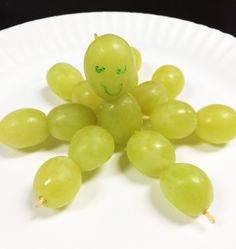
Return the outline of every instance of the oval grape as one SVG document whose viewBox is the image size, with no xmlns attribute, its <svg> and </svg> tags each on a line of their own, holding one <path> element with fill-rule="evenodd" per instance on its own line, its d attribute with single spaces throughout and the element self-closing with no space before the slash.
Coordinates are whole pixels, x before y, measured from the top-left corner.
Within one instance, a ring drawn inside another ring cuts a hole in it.
<svg viewBox="0 0 236 249">
<path fill-rule="evenodd" d="M 10 113 L 3 118 L 0 123 L 0 141 L 5 144 L 11 147 L 18 149 L 22 149 L 34 146 L 40 144 L 47 139 L 49 133 L 47 123 L 47 118 L 45 114 L 39 110 L 30 108 L 24 109 L 19 109 Z"/>
<path fill-rule="evenodd" d="M 133 135 L 135 131 L 142 129 L 142 115 L 141 110 L 139 106 L 133 96 L 129 95 L 125 95 L 117 100 L 113 102 L 109 102 L 103 101 L 100 106 L 97 112 L 98 124 L 108 130 L 112 135 L 116 144 L 121 145 L 121 146 L 126 144 L 129 138 Z"/>
<path fill-rule="evenodd" d="M 119 98 L 123 95 L 129 90 L 129 86 L 133 83 L 136 78 L 137 71 L 135 67 L 135 63 L 131 48 L 125 40 L 118 36 L 111 34 L 107 34 L 100 36 L 96 37 L 94 41 L 90 45 L 87 50 L 84 59 L 84 69 L 86 77 L 95 93 L 102 98 L 108 101 L 112 101 Z"/>
<path fill-rule="evenodd" d="M 226 143 L 236 137 L 236 111 L 229 107 L 225 105 L 214 104 L 216 105 L 210 105 L 203 108 L 197 113 L 198 122 L 197 126 L 196 133 L 200 138 L 209 143 L 218 144 L 222 144 Z"/>
<path fill-rule="evenodd" d="M 140 131 L 134 134 L 129 140 L 127 146 L 127 155 L 129 159 L 133 166 L 145 175 L 152 177 L 158 178 L 164 170 L 171 164 L 175 162 L 175 153 L 173 145 L 164 137 L 160 134 L 154 131 L 150 131 L 146 130 L 147 131 Z"/>
<path fill-rule="evenodd" d="M 70 144 L 69 149 L 69 155 L 80 167 L 84 171 L 90 171 L 98 168 L 104 164 L 112 155 L 114 151 L 114 141 L 112 136 L 104 128 L 97 126 L 88 126 L 79 130 L 73 137 Z"/>
<path fill-rule="evenodd" d="M 206 174 L 199 168 L 193 165 L 184 163 L 178 163 L 172 165 L 163 172 L 161 176 L 160 181 L 161 188 L 165 196 L 174 206 L 185 214 L 191 216 L 198 216 L 205 213 L 210 206 L 212 202 L 213 198 L 213 188 L 210 180 Z"/>
<path fill-rule="evenodd" d="M 63 207 L 69 204 L 73 199 L 79 190 L 81 183 L 81 172 L 79 166 L 74 162 L 70 158 L 62 156 L 58 156 L 50 159 L 45 162 L 38 170 L 34 179 L 33 187 L 33 191 L 37 200 L 40 201 L 42 200 L 42 205 L 46 207 L 55 209 Z"/>
<path fill-rule="evenodd" d="M 165 136 L 170 139 L 179 139 L 184 138 L 190 135 L 195 131 L 197 124 L 197 115 L 194 109 L 188 104 L 182 101 L 175 100 L 171 100 L 161 105 L 156 107 L 153 111 L 150 117 L 152 129 L 156 130 Z"/>
<path fill-rule="evenodd" d="M 173 98 L 180 94 L 184 86 L 184 76 L 181 70 L 175 66 L 171 65 L 165 65 L 160 67 L 153 73 L 152 80 L 156 82 L 162 83 L 165 87 L 167 91 L 168 95 L 169 98 Z"/>
<path fill-rule="evenodd" d="M 96 117 L 93 111 L 89 108 L 85 106 L 79 104 L 71 103 L 67 103 L 58 106 L 54 108 L 49 112 L 47 120 L 48 120 L 48 125 L 50 133 L 52 136 L 60 140 L 66 141 L 70 141 L 74 134 L 80 129 L 85 126 L 96 124 Z"/>
<path fill-rule="evenodd" d="M 97 110 L 101 102 L 101 98 L 96 95 L 92 89 L 88 81 L 86 80 L 79 82 L 79 84 L 73 89 L 72 96 L 72 101 L 73 103 L 77 103 L 88 107 L 94 110 L 95 111 Z"/>
<path fill-rule="evenodd" d="M 138 72 L 141 68 L 142 64 L 142 58 L 141 54 L 137 48 L 133 47 L 131 47 L 133 55 L 134 55 L 135 61 L 136 69 Z"/>
<path fill-rule="evenodd" d="M 65 100 L 71 100 L 72 96 L 72 92 L 75 86 L 77 86 L 79 82 L 83 80 L 82 73 L 81 75 L 80 71 L 71 65 L 67 63 L 57 63 L 50 68 L 47 74 L 47 79 L 48 85 L 53 92 L 60 97 Z"/>
<path fill-rule="evenodd" d="M 156 107 L 168 101 L 168 98 L 166 90 L 164 86 L 160 83 L 159 83 L 152 81 L 148 81 L 139 85 L 134 89 L 133 94 L 136 99 L 142 110 L 143 114 L 150 116 L 150 115 L 154 109 Z"/>
</svg>

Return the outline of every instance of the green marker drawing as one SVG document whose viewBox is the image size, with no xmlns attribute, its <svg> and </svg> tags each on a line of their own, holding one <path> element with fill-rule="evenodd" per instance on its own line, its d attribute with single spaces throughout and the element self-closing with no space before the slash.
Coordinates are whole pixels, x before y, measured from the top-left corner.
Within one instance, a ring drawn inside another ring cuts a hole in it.
<svg viewBox="0 0 236 249">
<path fill-rule="evenodd" d="M 103 73 L 101 72 L 105 71 L 106 68 L 105 67 L 97 66 L 96 65 L 95 70 L 97 73 Z"/>
<path fill-rule="evenodd" d="M 121 75 L 119 74 L 124 74 L 127 70 L 126 66 L 125 65 L 124 69 L 118 68 L 116 70 L 116 74 Z"/>
</svg>

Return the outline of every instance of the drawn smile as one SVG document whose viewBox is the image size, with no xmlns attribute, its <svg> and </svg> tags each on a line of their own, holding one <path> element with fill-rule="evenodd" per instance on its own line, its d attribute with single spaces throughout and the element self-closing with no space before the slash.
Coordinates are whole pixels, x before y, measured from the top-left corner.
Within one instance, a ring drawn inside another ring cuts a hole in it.
<svg viewBox="0 0 236 249">
<path fill-rule="evenodd" d="M 114 92 L 110 92 L 107 86 L 102 86 L 104 87 L 104 91 L 110 96 L 117 96 L 121 93 L 123 85 L 121 82 L 119 89 L 117 90 L 119 91 Z"/>
</svg>

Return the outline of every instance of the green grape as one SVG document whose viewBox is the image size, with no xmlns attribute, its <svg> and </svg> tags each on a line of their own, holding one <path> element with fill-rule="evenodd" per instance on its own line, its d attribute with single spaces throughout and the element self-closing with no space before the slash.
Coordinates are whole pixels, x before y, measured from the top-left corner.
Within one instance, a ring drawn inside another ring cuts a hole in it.
<svg viewBox="0 0 236 249">
<path fill-rule="evenodd" d="M 10 113 L 3 118 L 0 123 L 0 139 L 1 143 L 5 144 L 11 147 L 18 149 L 22 149 L 34 146 L 39 144 L 46 140 L 49 134 L 47 124 L 47 119 L 46 115 L 42 112 L 36 109 L 32 109 L 28 108 L 29 109 L 19 109 Z"/>
<path fill-rule="evenodd" d="M 138 74 L 134 74 L 134 76 L 131 81 L 128 87 L 128 91 L 129 93 L 133 93 L 134 89 L 138 86 Z"/>
<path fill-rule="evenodd" d="M 224 105 L 214 104 L 215 105 L 210 105 L 203 108 L 197 113 L 198 122 L 197 126 L 196 133 L 200 138 L 209 143 L 217 144 L 221 144 L 226 143 L 236 137 L 236 111 L 229 107 Z"/>
<path fill-rule="evenodd" d="M 133 55 L 134 55 L 135 59 L 136 70 L 139 71 L 141 69 L 142 63 L 142 57 L 140 52 L 135 47 L 131 47 Z"/>
<path fill-rule="evenodd" d="M 146 130 L 135 133 L 129 140 L 127 146 L 127 155 L 130 161 L 133 165 L 136 168 L 145 175 L 152 177 L 159 178 L 163 170 L 167 168 L 171 164 L 175 162 L 175 153 L 173 145 L 164 137 L 160 134 L 154 131 Z"/>
<path fill-rule="evenodd" d="M 79 104 L 73 103 L 67 103 L 58 106 L 54 108 L 49 112 L 48 117 L 48 126 L 50 134 L 54 137 L 60 140 L 66 141 L 70 141 L 74 134 L 80 129 L 85 126 L 96 124 L 96 117 L 93 111 L 89 108 L 85 106 Z"/>
<path fill-rule="evenodd" d="M 162 66 L 155 71 L 152 77 L 152 80 L 156 82 L 162 83 L 165 87 L 169 98 L 173 98 L 180 94 L 184 86 L 184 76 L 181 70 L 178 68 L 172 65 L 166 65 Z"/>
<path fill-rule="evenodd" d="M 97 113 L 98 124 L 108 130 L 112 135 L 114 139 L 116 144 L 121 145 L 125 145 L 130 137 L 132 136 L 134 132 L 142 128 L 142 115 L 141 110 L 133 96 L 129 95 L 126 95 L 113 102 L 109 102 L 103 101 L 100 106 Z"/>
<path fill-rule="evenodd" d="M 135 97 L 139 104 L 142 110 L 143 114 L 147 115 L 149 116 L 152 112 L 155 107 L 167 101 L 168 99 L 167 93 L 165 87 L 160 83 L 159 83 L 152 81 L 147 81 L 137 86 L 133 92 L 134 97 Z"/>
<path fill-rule="evenodd" d="M 184 102 L 175 100 L 171 100 L 161 105 L 156 107 L 153 111 L 150 117 L 152 129 L 159 132 L 165 136 L 170 139 L 180 139 L 188 136 L 193 133 L 196 128 L 197 124 L 197 115 L 193 108 L 188 104 Z"/>
<path fill-rule="evenodd" d="M 88 81 L 85 80 L 80 82 L 79 83 L 73 90 L 72 95 L 72 102 L 87 106 L 88 107 L 94 110 L 94 111 L 97 110 L 101 102 L 101 98 L 96 95 L 93 91 Z"/>
<path fill-rule="evenodd" d="M 112 136 L 104 128 L 97 126 L 88 126 L 79 130 L 73 137 L 70 144 L 69 149 L 69 155 L 80 167 L 84 171 L 90 171 L 95 169 L 103 165 L 112 155 L 114 151 L 114 141 Z"/>
<path fill-rule="evenodd" d="M 202 170 L 195 166 L 190 164 L 181 163 L 177 163 L 172 165 L 167 169 L 163 172 L 160 178 L 160 182 L 161 188 L 166 198 L 178 209 L 187 215 L 192 216 L 198 216 L 206 213 L 213 199 L 213 191 L 211 183 L 208 177 Z"/>
<path fill-rule="evenodd" d="M 137 71 L 135 67 L 135 63 L 131 48 L 125 40 L 118 36 L 111 34 L 107 34 L 100 36 L 96 37 L 94 41 L 90 45 L 87 50 L 84 59 L 84 69 L 86 77 L 95 93 L 102 98 L 108 101 L 114 100 L 120 97 L 129 90 L 129 85 L 134 84 L 135 74 L 137 74 Z"/>
<path fill-rule="evenodd" d="M 79 190 L 81 183 L 81 172 L 79 166 L 74 162 L 70 158 L 62 156 L 58 156 L 50 159 L 45 162 L 39 169 L 34 179 L 33 187 L 33 191 L 37 200 L 38 200 L 38 204 L 41 204 L 46 207 L 55 209 L 63 207 L 69 204 L 73 199 Z"/>
<path fill-rule="evenodd" d="M 48 85 L 53 92 L 60 97 L 65 100 L 71 100 L 72 94 L 72 92 L 74 88 L 79 82 L 83 80 L 83 78 L 81 74 L 76 68 L 69 64 L 65 63 L 58 63 L 56 64 L 50 68 L 47 74 L 47 79 Z"/>
</svg>

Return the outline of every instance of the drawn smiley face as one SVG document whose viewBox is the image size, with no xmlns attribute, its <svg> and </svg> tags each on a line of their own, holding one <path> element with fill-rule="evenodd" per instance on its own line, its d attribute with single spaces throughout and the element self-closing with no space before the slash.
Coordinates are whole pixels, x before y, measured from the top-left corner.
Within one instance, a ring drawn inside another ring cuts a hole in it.
<svg viewBox="0 0 236 249">
<path fill-rule="evenodd" d="M 128 91 L 128 88 L 131 83 L 134 74 L 136 73 L 134 60 L 131 49 L 127 43 L 121 38 L 117 36 L 111 35 L 105 35 L 95 39 L 89 47 L 87 51 L 85 56 L 84 65 L 86 77 L 90 83 L 95 93 L 104 99 L 109 101 L 114 100 L 118 98 Z"/>
<path fill-rule="evenodd" d="M 110 96 L 113 97 L 119 96 L 121 94 L 123 86 L 123 82 L 122 82 L 115 84 L 113 80 L 113 82 L 113 84 L 111 85 L 105 83 L 105 82 L 100 84 L 103 88 L 105 93 Z M 116 68 L 117 69 L 113 70 L 116 75 L 121 76 L 126 73 L 127 69 L 127 68 L 126 64 L 125 66 Z M 95 71 L 97 74 L 101 74 L 105 73 L 110 69 L 103 67 L 105 66 L 100 66 L 96 65 L 95 67 Z M 122 81 L 121 79 L 122 77 L 117 78 L 118 80 Z M 114 80 L 116 78 L 114 75 L 114 78 L 111 78 Z"/>
</svg>

